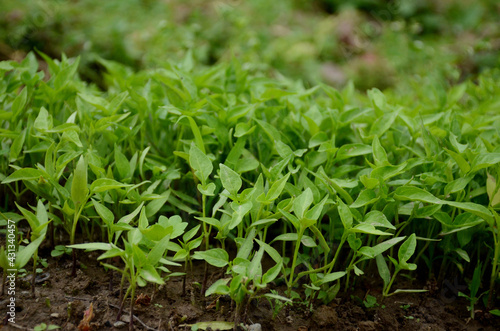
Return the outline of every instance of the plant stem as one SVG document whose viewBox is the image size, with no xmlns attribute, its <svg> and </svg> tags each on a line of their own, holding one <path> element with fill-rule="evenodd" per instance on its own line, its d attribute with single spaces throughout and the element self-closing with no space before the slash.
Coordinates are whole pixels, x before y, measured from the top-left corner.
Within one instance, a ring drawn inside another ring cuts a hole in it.
<svg viewBox="0 0 500 331">
<path fill-rule="evenodd" d="M 303 234 L 303 230 L 299 230 L 298 237 L 295 246 L 294 252 L 291 269 L 290 272 L 290 278 L 288 283 L 288 287 L 287 291 L 289 296 L 291 295 L 292 285 L 294 284 L 293 280 L 295 267 L 299 249 L 301 241 Z"/>
<path fill-rule="evenodd" d="M 75 242 L 75 236 L 76 228 L 81 212 L 82 212 L 87 199 L 85 199 L 85 203 L 84 203 L 78 207 L 77 212 L 75 212 L 71 231 L 70 238 L 70 243 L 72 246 Z M 72 277 L 76 277 L 76 252 L 74 248 L 72 250 L 73 263 L 72 272 Z"/>
<path fill-rule="evenodd" d="M 36 274 L 36 270 L 38 254 L 38 249 L 36 249 L 34 254 L 33 257 L 33 271 L 31 285 L 32 295 L 34 299 L 35 297 L 35 286 Z"/>
<path fill-rule="evenodd" d="M 495 282 L 497 278 L 497 273 L 498 262 L 500 258 L 500 238 L 498 238 L 494 237 L 494 241 L 495 247 L 493 260 L 492 267 L 492 271 L 491 275 L 489 292 L 488 303 L 488 308 L 493 308 L 493 301 L 495 289 Z"/>
<path fill-rule="evenodd" d="M 399 267 L 396 267 L 395 271 L 391 279 L 391 280 L 384 291 L 383 292 L 383 296 L 386 297 L 387 297 L 391 287 L 395 279 L 397 274 L 399 273 L 400 269 Z"/>
<path fill-rule="evenodd" d="M 322 267 L 317 269 L 309 270 L 302 272 L 299 273 L 292 284 L 291 285 L 292 288 L 298 280 L 302 277 L 309 274 L 314 273 L 320 272 L 329 269 L 326 274 L 330 273 L 335 265 L 337 259 L 340 251 L 342 247 L 345 242 L 346 241 L 344 236 L 343 236 L 340 244 L 336 252 L 334 259 L 329 263 Z"/>
<path fill-rule="evenodd" d="M 133 321 L 134 307 L 135 289 L 135 282 L 133 286 L 132 284 L 131 293 L 130 313 L 129 330 L 129 331 L 133 331 L 134 329 Z"/>
<path fill-rule="evenodd" d="M 201 288 L 200 295 L 204 295 L 206 289 L 206 285 L 208 277 L 208 263 L 205 261 L 204 275 Z M 209 248 L 209 229 L 211 229 L 211 227 L 210 226 L 208 230 L 207 228 L 207 224 L 205 222 L 201 222 L 203 223 L 203 227 L 205 244 L 205 250 L 206 252 Z M 206 195 L 202 193 L 202 216 L 205 217 L 206 215 Z"/>
</svg>

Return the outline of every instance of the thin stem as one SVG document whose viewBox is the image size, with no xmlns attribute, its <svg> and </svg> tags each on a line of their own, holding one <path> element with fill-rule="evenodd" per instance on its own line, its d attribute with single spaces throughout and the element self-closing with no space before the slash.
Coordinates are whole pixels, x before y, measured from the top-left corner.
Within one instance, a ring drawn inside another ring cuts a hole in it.
<svg viewBox="0 0 500 331">
<path fill-rule="evenodd" d="M 35 288 L 36 274 L 36 270 L 38 255 L 38 249 L 37 249 L 34 254 L 33 257 L 33 270 L 31 286 L 32 294 L 34 298 L 35 296 Z"/>
<path fill-rule="evenodd" d="M 201 295 L 204 295 L 206 289 L 206 285 L 208 277 L 208 263 L 205 261 L 204 275 L 202 284 L 200 292 Z M 209 230 L 211 230 L 211 225 L 207 230 L 207 225 L 204 221 L 203 224 L 204 235 L 205 245 L 205 251 L 209 250 Z M 206 215 L 206 195 L 202 193 L 202 216 L 205 217 Z"/>
<path fill-rule="evenodd" d="M 293 281 L 294 271 L 296 266 L 296 262 L 300 245 L 303 234 L 303 232 L 301 229 L 298 234 L 298 237 L 295 246 L 294 252 L 291 269 L 290 272 L 290 278 L 288 284 L 289 284 L 288 289 L 288 294 L 290 297 Z"/>
<path fill-rule="evenodd" d="M 493 308 L 494 289 L 496 278 L 497 280 L 497 270 L 498 262 L 500 258 L 500 238 L 494 237 L 494 241 L 495 247 L 493 260 L 491 277 L 490 280 L 490 285 L 488 301 L 488 308 Z"/>
<path fill-rule="evenodd" d="M 74 244 L 76 228 L 78 220 L 83 209 L 84 204 L 83 204 L 79 207 L 77 212 L 75 212 L 70 237 L 70 244 L 72 245 Z M 72 248 L 73 265 L 72 270 L 72 277 L 76 277 L 76 252 L 74 248 Z"/>
<path fill-rule="evenodd" d="M 130 314 L 129 331 L 133 331 L 134 330 L 133 321 L 134 307 L 135 289 L 135 282 L 132 286 L 131 293 Z"/>
<path fill-rule="evenodd" d="M 398 274 L 400 270 L 399 267 L 397 267 L 387 287 L 384 291 L 383 293 L 384 297 L 387 297 L 391 287 L 395 279 L 397 274 Z"/>
</svg>

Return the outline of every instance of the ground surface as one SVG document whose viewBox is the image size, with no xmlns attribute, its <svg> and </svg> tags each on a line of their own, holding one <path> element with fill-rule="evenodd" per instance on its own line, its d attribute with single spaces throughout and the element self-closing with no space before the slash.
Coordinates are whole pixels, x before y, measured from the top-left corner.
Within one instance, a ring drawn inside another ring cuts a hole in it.
<svg viewBox="0 0 500 331">
<path fill-rule="evenodd" d="M 481 312 L 476 312 L 476 320 L 468 320 L 470 315 L 466 308 L 467 303 L 464 299 L 456 297 L 454 291 L 461 286 L 448 281 L 441 287 L 427 283 L 430 292 L 425 294 L 403 294 L 390 297 L 381 302 L 380 293 L 370 291 L 370 287 L 379 288 L 378 279 L 372 279 L 368 277 L 356 286 L 355 293 L 343 294 L 328 305 L 315 304 L 312 314 L 296 305 L 297 309 L 283 309 L 276 318 L 272 320 L 272 310 L 266 299 L 251 304 L 248 310 L 248 323 L 260 323 L 263 330 L 467 330 L 493 330 L 500 320 Z M 16 317 L 16 327 L 10 325 L 0 326 L 2 330 L 32 329 L 41 323 L 58 325 L 63 330 L 76 330 L 87 308 L 93 303 L 94 316 L 91 321 L 92 330 L 127 330 L 126 323 L 116 323 L 119 303 L 119 279 L 115 275 L 113 291 L 109 289 L 109 276 L 96 260 L 97 253 L 91 253 L 87 256 L 80 256 L 81 267 L 75 279 L 71 277 L 71 258 L 48 259 L 49 265 L 39 277 L 36 289 L 36 298 L 32 297 L 27 277 L 18 281 L 18 311 Z M 230 299 L 220 298 L 220 309 L 216 310 L 214 297 L 206 298 L 200 295 L 196 282 L 201 282 L 204 265 L 200 263 L 194 265 L 194 269 L 187 279 L 186 294 L 182 296 L 182 278 L 172 278 L 153 295 L 154 290 L 152 286 L 138 289 L 137 295 L 143 294 L 153 298 L 149 305 L 136 305 L 135 314 L 146 326 L 135 323 L 137 330 L 190 330 L 184 325 L 204 321 L 233 321 Z M 376 297 L 380 306 L 375 308 L 367 308 L 356 299 L 362 298 L 368 293 Z M 221 277 L 221 271 L 210 269 L 209 284 Z M 128 303 L 121 320 L 128 322 Z M 0 296 L 0 301 L 4 301 L 8 297 Z M 275 288 L 281 292 L 282 288 Z"/>
</svg>

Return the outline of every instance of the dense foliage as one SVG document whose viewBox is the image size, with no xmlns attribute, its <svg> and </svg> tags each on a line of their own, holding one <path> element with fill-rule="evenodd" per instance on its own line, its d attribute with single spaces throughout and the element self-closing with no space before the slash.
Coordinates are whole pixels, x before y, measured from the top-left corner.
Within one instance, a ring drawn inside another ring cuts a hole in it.
<svg viewBox="0 0 500 331">
<path fill-rule="evenodd" d="M 379 272 L 383 297 L 403 292 L 424 292 L 424 288 L 397 288 L 400 277 L 444 280 L 457 276 L 467 281 L 469 288 L 460 294 L 469 300 L 472 318 L 477 304 L 497 315 L 500 274 L 500 93 L 498 4 L 494 1 L 419 1 L 335 1 L 191 1 L 192 7 L 181 1 L 30 1 L 23 3 L 7 0 L 0 15 L 0 60 L 0 107 L 0 232 L 5 233 L 7 218 L 16 221 L 17 269 L 35 273 L 44 267 L 38 253 L 39 247 L 50 247 L 53 257 L 72 253 L 74 274 L 79 253 L 92 250 L 103 251 L 99 258 L 107 272 L 121 274 L 122 301 L 129 299 L 133 311 L 136 287 L 167 282 L 172 277 L 185 277 L 196 259 L 205 263 L 205 278 L 199 282 L 203 295 L 229 295 L 236 304 L 235 325 L 245 321 L 245 309 L 252 300 L 268 299 L 276 315 L 286 305 L 311 309 L 318 303 L 329 303 L 342 291 L 349 292 L 366 272 Z M 224 278 L 207 285 L 208 264 L 225 271 Z M 6 271 L 10 257 L 1 246 L 0 265 Z M 270 283 L 283 285 L 284 291 L 269 290 Z M 102 5 L 102 13 L 89 10 Z"/>
<path fill-rule="evenodd" d="M 227 270 L 229 276 L 213 284 L 206 293 L 230 294 L 238 305 L 236 322 L 247 302 L 262 295 L 277 300 L 331 301 L 342 287 L 348 289 L 374 261 L 383 280 L 385 296 L 404 291 L 391 289 L 396 274 L 417 269 L 442 279 L 449 273 L 469 273 L 477 266 L 486 277 L 481 292 L 489 291 L 490 307 L 494 301 L 493 290 L 497 281 L 500 245 L 499 224 L 500 129 L 498 70 L 483 74 L 477 83 L 467 82 L 449 89 L 422 90 L 417 100 L 387 96 L 373 88 L 366 96 L 355 91 L 351 84 L 340 92 L 324 84 L 306 89 L 300 82 L 269 79 L 250 72 L 235 61 L 195 72 L 189 55 L 181 64 L 135 73 L 123 65 L 100 59 L 107 71 L 106 82 L 109 88 L 105 93 L 77 79 L 78 59 L 53 60 L 40 53 L 50 67 L 47 75 L 40 71 L 34 53 L 21 62 L 2 62 L 2 157 L 1 171 L 4 217 L 19 221 L 26 219 L 31 227 L 30 236 L 20 233 L 20 252 L 34 255 L 43 238 L 66 231 L 72 248 L 105 250 L 100 260 L 120 256 L 124 264 L 104 266 L 121 273 L 130 286 L 124 297 L 134 297 L 135 288 L 150 282 L 161 284 L 171 276 L 168 266 L 185 263 L 186 268 L 193 258 Z M 265 292 L 266 284 L 280 277 L 286 284 L 288 290 L 280 295 Z M 264 271 L 261 262 L 266 255 L 274 261 L 273 267 Z M 298 282 L 307 288 L 305 299 L 294 291 Z M 237 244 L 236 257 L 226 250 L 228 241 Z M 30 256 L 18 260 L 19 269 L 27 263 Z"/>
</svg>

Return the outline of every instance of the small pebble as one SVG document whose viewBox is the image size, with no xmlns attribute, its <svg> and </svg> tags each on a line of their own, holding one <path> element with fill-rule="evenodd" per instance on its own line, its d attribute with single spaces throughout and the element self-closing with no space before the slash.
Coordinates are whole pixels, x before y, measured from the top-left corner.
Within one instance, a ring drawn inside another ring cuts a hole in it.
<svg viewBox="0 0 500 331">
<path fill-rule="evenodd" d="M 117 328 L 119 328 L 123 327 L 127 325 L 128 324 L 122 321 L 118 321 L 114 323 L 113 326 Z"/>
<path fill-rule="evenodd" d="M 260 323 L 257 323 L 247 326 L 247 330 L 250 331 L 262 331 L 262 328 Z"/>
<path fill-rule="evenodd" d="M 122 315 L 120 319 L 122 319 L 120 320 L 126 323 L 129 323 L 130 321 L 130 316 L 128 315 Z"/>
<path fill-rule="evenodd" d="M 59 318 L 59 314 L 57 313 L 53 313 L 49 316 L 52 318 Z"/>
</svg>

